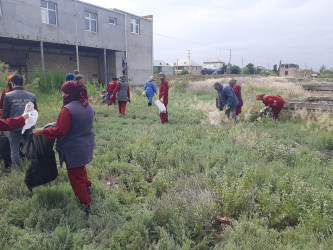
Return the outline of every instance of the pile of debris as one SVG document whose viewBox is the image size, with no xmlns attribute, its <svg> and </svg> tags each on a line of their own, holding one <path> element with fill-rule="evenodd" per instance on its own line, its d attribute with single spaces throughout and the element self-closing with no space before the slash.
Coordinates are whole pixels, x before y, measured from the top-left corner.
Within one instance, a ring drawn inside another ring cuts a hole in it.
<svg viewBox="0 0 333 250">
<path fill-rule="evenodd" d="M 314 111 L 329 112 L 333 112 L 333 83 L 324 82 L 326 83 L 313 83 L 303 84 L 302 86 L 305 90 L 310 91 L 310 95 L 307 99 L 303 100 L 298 99 L 292 100 L 287 101 L 284 107 L 285 110 L 294 111 L 301 110 Z"/>
</svg>

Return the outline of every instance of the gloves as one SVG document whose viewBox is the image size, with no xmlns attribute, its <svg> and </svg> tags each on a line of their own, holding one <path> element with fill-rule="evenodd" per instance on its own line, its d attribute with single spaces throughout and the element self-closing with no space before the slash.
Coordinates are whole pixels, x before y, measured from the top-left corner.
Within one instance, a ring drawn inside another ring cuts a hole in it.
<svg viewBox="0 0 333 250">
<path fill-rule="evenodd" d="M 128 100 L 129 104 L 131 102 L 129 97 Z"/>
<path fill-rule="evenodd" d="M 113 95 L 111 95 L 110 100 L 114 100 L 115 98 L 115 96 Z"/>
</svg>

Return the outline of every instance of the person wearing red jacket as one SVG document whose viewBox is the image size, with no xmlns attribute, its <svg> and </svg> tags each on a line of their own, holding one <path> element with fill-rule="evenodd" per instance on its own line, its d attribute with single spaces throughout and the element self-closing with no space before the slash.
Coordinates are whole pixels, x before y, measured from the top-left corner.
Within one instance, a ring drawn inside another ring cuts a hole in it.
<svg viewBox="0 0 333 250">
<path fill-rule="evenodd" d="M 111 97 L 111 94 L 112 96 L 114 89 L 115 91 L 115 87 L 116 88 L 120 89 L 119 88 L 120 83 L 116 81 L 119 80 L 115 77 L 111 79 L 113 80 L 108 84 L 107 88 L 107 92 L 110 97 Z M 110 98 L 110 100 L 108 104 L 108 106 L 112 105 L 114 103 L 116 106 L 116 102 L 115 98 L 113 99 Z"/>
<path fill-rule="evenodd" d="M 8 86 L 5 88 L 4 89 L 1 96 L 0 103 L 0 117 L 2 114 L 3 105 L 5 94 L 11 91 L 12 89 L 11 80 L 13 76 L 14 75 L 9 75 L 7 78 L 7 80 Z"/>
<path fill-rule="evenodd" d="M 0 131 L 7 131 L 17 129 L 23 127 L 25 124 L 25 120 L 30 116 L 27 114 L 25 115 L 24 115 L 14 118 L 0 119 Z"/>
<path fill-rule="evenodd" d="M 281 111 L 285 103 L 285 100 L 280 96 L 275 95 L 257 94 L 256 96 L 256 100 L 261 100 L 265 105 L 264 111 L 271 109 L 271 112 L 273 112 L 273 115 L 274 119 L 277 119 L 279 115 L 280 111 Z M 261 118 L 263 114 L 263 112 L 261 112 L 258 119 L 261 120 Z"/>
<path fill-rule="evenodd" d="M 160 72 L 158 75 L 161 81 L 161 85 L 159 89 L 159 99 L 165 106 L 167 109 L 168 102 L 168 98 L 169 86 L 164 73 Z M 168 121 L 168 111 L 166 108 L 166 111 L 161 113 L 160 112 L 160 117 L 162 124 L 167 123 Z"/>
<path fill-rule="evenodd" d="M 125 115 L 126 107 L 127 102 L 130 102 L 130 94 L 129 85 L 126 79 L 126 76 L 122 76 L 119 78 L 120 82 L 119 85 L 117 84 L 111 96 L 110 101 L 113 100 L 117 99 L 118 102 L 119 112 L 120 115 L 123 116 Z"/>
<path fill-rule="evenodd" d="M 236 83 L 238 82 L 234 79 L 233 79 L 229 81 L 229 86 L 232 87 L 235 94 L 237 98 L 239 103 L 238 104 L 236 108 L 236 116 L 237 116 L 241 113 L 241 109 L 243 105 L 243 102 L 241 94 L 241 86 Z"/>
</svg>

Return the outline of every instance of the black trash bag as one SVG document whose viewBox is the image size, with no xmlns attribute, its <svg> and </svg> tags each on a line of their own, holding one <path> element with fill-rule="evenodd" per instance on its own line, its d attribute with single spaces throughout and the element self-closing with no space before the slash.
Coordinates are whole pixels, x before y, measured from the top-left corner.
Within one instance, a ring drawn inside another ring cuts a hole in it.
<svg viewBox="0 0 333 250">
<path fill-rule="evenodd" d="M 3 160 L 6 168 L 10 168 L 9 167 L 11 163 L 11 153 L 10 149 L 9 138 L 6 136 L 0 136 L 0 160 Z"/>
<path fill-rule="evenodd" d="M 29 190 L 32 191 L 32 188 L 41 185 L 48 183 L 56 179 L 58 173 L 55 155 L 53 148 L 54 140 L 47 140 L 44 135 L 36 136 L 31 132 L 28 136 L 24 145 L 22 149 L 22 152 L 28 160 L 32 163 L 26 172 L 25 182 Z"/>
</svg>

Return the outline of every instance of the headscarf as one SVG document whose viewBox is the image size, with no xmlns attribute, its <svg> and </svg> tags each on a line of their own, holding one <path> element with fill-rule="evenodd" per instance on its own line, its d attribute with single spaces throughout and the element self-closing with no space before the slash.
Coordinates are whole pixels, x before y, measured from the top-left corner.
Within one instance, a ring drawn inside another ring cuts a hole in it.
<svg viewBox="0 0 333 250">
<path fill-rule="evenodd" d="M 5 93 L 12 91 L 12 86 L 10 82 L 13 76 L 14 75 L 9 75 L 7 78 L 7 82 L 8 84 L 6 88 L 5 89 Z"/>
<path fill-rule="evenodd" d="M 64 106 L 71 102 L 76 100 L 80 101 L 83 105 L 83 106 L 87 107 L 89 103 L 88 100 L 86 87 L 80 82 L 76 81 L 68 81 L 64 83 L 61 88 L 62 89 L 60 90 L 69 96 L 64 97 L 63 100 L 63 104 Z"/>
<path fill-rule="evenodd" d="M 76 78 L 74 74 L 72 73 L 68 73 L 66 76 L 66 81 L 70 81 L 75 79 Z"/>
</svg>

